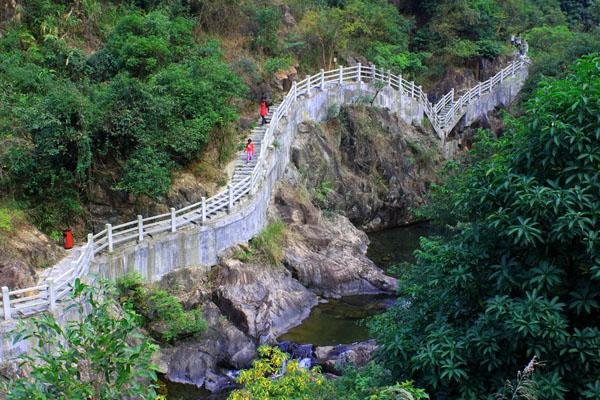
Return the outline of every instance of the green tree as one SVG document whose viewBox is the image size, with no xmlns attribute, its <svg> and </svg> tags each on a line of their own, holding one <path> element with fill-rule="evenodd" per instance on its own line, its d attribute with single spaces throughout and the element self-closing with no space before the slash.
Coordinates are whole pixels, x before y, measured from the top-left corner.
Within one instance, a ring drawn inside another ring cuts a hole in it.
<svg viewBox="0 0 600 400">
<path fill-rule="evenodd" d="M 600 55 L 581 58 L 565 80 L 544 80 L 525 108 L 526 114 L 511 122 L 510 132 L 497 142 L 485 141 L 469 167 L 434 192 L 432 212 L 444 216 L 453 226 L 454 234 L 447 238 L 423 240 L 417 255 L 418 262 L 400 279 L 401 295 L 410 306 L 397 306 L 372 322 L 371 330 L 381 345 L 380 359 L 398 377 L 411 377 L 431 392 L 454 399 L 489 399 L 502 389 L 504 383 L 534 356 L 544 365 L 531 376 L 542 399 L 597 398 L 599 384 L 596 370 L 600 370 L 600 225 L 600 121 Z"/>
<path fill-rule="evenodd" d="M 139 333 L 139 317 L 128 303 L 120 309 L 115 302 L 110 286 L 103 285 L 100 289 L 84 285 L 78 279 L 74 285 L 73 300 L 81 319 L 61 324 L 50 313 L 34 318 L 26 329 L 16 336 L 15 340 L 28 339 L 37 342 L 37 346 L 33 346 L 33 355 L 23 357 L 22 371 L 29 371 L 25 377 L 9 382 L 3 389 L 7 400 L 59 400 L 84 399 L 115 400 L 136 399 L 145 400 L 156 399 L 156 369 L 151 362 L 151 357 L 157 347 Z"/>
</svg>

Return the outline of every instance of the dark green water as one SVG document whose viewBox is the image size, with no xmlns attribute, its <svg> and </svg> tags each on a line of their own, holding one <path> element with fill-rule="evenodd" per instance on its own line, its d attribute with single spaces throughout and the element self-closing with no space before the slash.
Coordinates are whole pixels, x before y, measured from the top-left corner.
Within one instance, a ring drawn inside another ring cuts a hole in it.
<svg viewBox="0 0 600 400">
<path fill-rule="evenodd" d="M 368 339 L 368 331 L 362 322 L 364 318 L 380 313 L 393 302 L 394 298 L 389 296 L 367 296 L 345 297 L 317 305 L 312 311 L 309 317 L 299 326 L 283 335 L 278 339 L 292 341 L 298 343 L 309 343 L 317 345 L 347 344 Z M 370 244 L 367 254 L 377 265 L 384 269 L 401 262 L 410 262 L 414 261 L 413 251 L 418 248 L 420 237 L 432 234 L 432 230 L 428 223 L 422 223 L 369 234 Z M 211 395 L 207 392 L 190 385 L 167 383 L 168 400 L 222 400 L 227 398 L 227 394 Z"/>
<path fill-rule="evenodd" d="M 165 382 L 166 387 L 167 391 L 167 400 L 223 400 L 227 399 L 228 393 L 212 394 L 210 392 L 203 389 L 200 389 L 193 385 L 184 384 L 168 382 Z"/>
<path fill-rule="evenodd" d="M 434 233 L 434 228 L 428 223 L 424 222 L 402 227 L 390 229 L 369 234 L 370 244 L 367 253 L 368 257 L 386 271 L 389 266 L 403 262 L 414 262 L 414 257 L 413 253 L 419 246 L 419 240 L 421 236 L 428 236 Z"/>
<path fill-rule="evenodd" d="M 347 344 L 368 339 L 368 329 L 360 322 L 367 317 L 383 312 L 393 302 L 393 298 L 386 296 L 364 296 L 351 296 L 330 300 L 326 303 L 319 304 L 312 310 L 310 315 L 302 324 L 279 337 L 279 340 L 291 341 L 296 343 L 322 345 Z"/>
</svg>

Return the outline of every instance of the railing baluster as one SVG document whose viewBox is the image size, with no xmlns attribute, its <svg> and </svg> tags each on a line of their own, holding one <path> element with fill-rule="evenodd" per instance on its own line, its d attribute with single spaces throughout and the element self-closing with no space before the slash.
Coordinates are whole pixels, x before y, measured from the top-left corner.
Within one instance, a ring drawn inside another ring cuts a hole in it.
<svg viewBox="0 0 600 400">
<path fill-rule="evenodd" d="M 310 75 L 306 75 L 307 85 L 307 96 L 310 96 L 311 84 L 311 79 Z"/>
<path fill-rule="evenodd" d="M 362 67 L 360 61 L 357 65 L 357 72 L 359 86 L 362 82 Z"/>
<path fill-rule="evenodd" d="M 107 236 L 108 247 L 108 251 L 111 252 L 114 250 L 113 238 L 112 225 L 110 224 L 106 224 Z"/>
<path fill-rule="evenodd" d="M 321 69 L 320 72 L 320 89 L 323 90 L 325 85 L 324 76 L 324 69 Z"/>
<path fill-rule="evenodd" d="M 339 84 L 342 85 L 343 83 L 343 71 L 344 67 L 340 65 L 339 70 Z"/>
<path fill-rule="evenodd" d="M 206 203 L 206 197 L 202 197 L 201 200 L 201 207 L 202 211 L 201 214 L 201 218 L 202 224 L 205 224 L 207 216 Z"/>
<path fill-rule="evenodd" d="M 56 305 L 56 299 L 55 282 L 53 278 L 48 278 L 46 281 L 48 288 L 47 287 L 49 302 L 49 309 L 51 312 L 55 311 Z"/>
<path fill-rule="evenodd" d="M 231 184 L 229 185 L 228 186 L 228 196 L 229 200 L 228 207 L 228 212 L 231 213 L 233 209 L 233 188 Z"/>
</svg>

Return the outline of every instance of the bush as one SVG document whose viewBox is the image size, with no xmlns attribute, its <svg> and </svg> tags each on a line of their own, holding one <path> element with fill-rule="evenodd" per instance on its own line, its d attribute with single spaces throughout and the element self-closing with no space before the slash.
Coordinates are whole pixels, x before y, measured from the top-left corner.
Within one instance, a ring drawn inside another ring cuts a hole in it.
<svg viewBox="0 0 600 400">
<path fill-rule="evenodd" d="M 27 371 L 27 376 L 0 384 L 0 395 L 9 400 L 54 399 L 82 399 L 91 398 L 100 400 L 157 399 L 156 368 L 151 361 L 151 357 L 158 347 L 140 333 L 138 316 L 127 303 L 118 309 L 113 298 L 111 287 L 105 284 L 99 287 L 86 287 L 77 279 L 74 284 L 73 306 L 82 319 L 61 323 L 49 312 L 29 320 L 13 338 L 16 343 L 26 337 L 39 344 L 31 348 L 32 356 L 21 355 L 19 361 L 20 372 Z"/>
<path fill-rule="evenodd" d="M 207 326 L 200 308 L 186 311 L 176 298 L 164 290 L 144 285 L 141 275 L 135 273 L 131 273 L 117 279 L 117 287 L 121 295 L 121 299 L 123 303 L 131 302 L 137 311 L 144 317 L 146 325 L 152 327 L 153 334 L 162 341 L 169 342 L 186 337 L 199 335 L 206 330 Z"/>
<path fill-rule="evenodd" d="M 268 59 L 264 64 L 263 68 L 267 73 L 272 74 L 276 73 L 276 72 L 290 68 L 294 63 L 294 59 L 290 56 L 286 56 L 284 57 L 276 57 Z"/>
<path fill-rule="evenodd" d="M 545 80 L 525 106 L 525 113 L 514 121 L 510 129 L 500 141 L 477 143 L 481 147 L 462 174 L 449 178 L 442 187 L 434 191 L 433 209 L 453 227 L 454 235 L 444 238 L 422 239 L 416 262 L 399 281 L 404 305 L 395 307 L 371 321 L 370 328 L 381 347 L 380 358 L 385 366 L 391 368 L 395 379 L 411 378 L 438 396 L 454 399 L 488 399 L 503 391 L 505 382 L 534 357 L 545 364 L 530 377 L 539 388 L 540 399 L 594 398 L 599 383 L 596 371 L 600 370 L 600 300 L 600 249 L 598 237 L 598 200 L 600 196 L 600 182 L 595 173 L 600 154 L 600 55 L 580 59 L 564 80 Z"/>
</svg>

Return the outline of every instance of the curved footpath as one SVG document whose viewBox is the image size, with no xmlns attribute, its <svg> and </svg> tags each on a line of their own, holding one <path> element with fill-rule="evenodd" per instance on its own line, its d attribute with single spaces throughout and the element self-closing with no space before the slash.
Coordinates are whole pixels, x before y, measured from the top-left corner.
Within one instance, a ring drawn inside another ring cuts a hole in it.
<svg viewBox="0 0 600 400">
<path fill-rule="evenodd" d="M 420 86 L 373 66 L 356 66 L 320 72 L 294 84 L 282 102 L 271 108 L 268 125 L 255 128 L 251 135 L 256 147 L 255 160 L 246 164 L 244 154 L 239 155 L 233 175 L 226 189 L 212 197 L 178 210 L 172 208 L 169 213 L 144 218 L 140 215 L 136 220 L 113 226 L 107 224 L 105 229 L 95 234 L 89 234 L 86 243 L 71 250 L 69 255 L 55 266 L 44 271 L 38 286 L 16 290 L 3 287 L 0 305 L 0 318 L 5 321 L 0 325 L 0 362 L 27 349 L 24 343 L 11 344 L 7 334 L 15 327 L 14 319 L 50 310 L 61 320 L 70 317 L 64 313 L 64 300 L 70 292 L 72 282 L 77 278 L 99 277 L 113 279 L 128 272 L 137 271 L 150 281 L 156 280 L 166 273 L 185 266 L 200 266 L 208 269 L 217 262 L 218 255 L 230 247 L 247 241 L 261 231 L 267 223 L 267 211 L 273 187 L 282 174 L 289 161 L 289 151 L 298 124 L 306 120 L 321 121 L 326 119 L 328 111 L 332 106 L 354 103 L 375 98 L 373 106 L 388 108 L 408 123 L 423 124 L 426 116 L 446 151 L 456 143 L 447 141 L 448 135 L 457 124 L 467 126 L 497 106 L 509 104 L 517 95 L 527 76 L 529 61 L 526 57 L 519 57 L 491 78 L 474 86 L 457 99 L 453 89 L 436 104 L 432 104 Z"/>
</svg>

